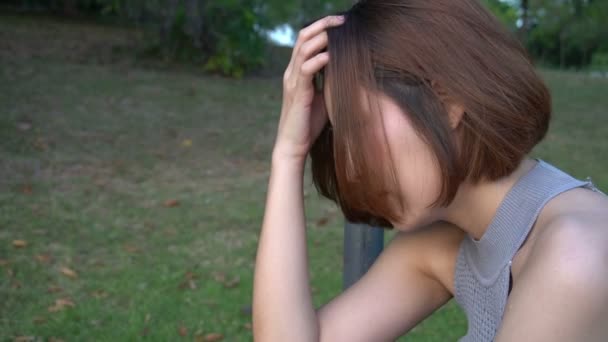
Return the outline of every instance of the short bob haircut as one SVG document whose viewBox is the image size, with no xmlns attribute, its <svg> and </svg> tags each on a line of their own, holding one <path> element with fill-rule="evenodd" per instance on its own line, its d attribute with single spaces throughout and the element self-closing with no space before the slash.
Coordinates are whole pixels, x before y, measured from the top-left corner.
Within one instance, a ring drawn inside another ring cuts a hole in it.
<svg viewBox="0 0 608 342">
<path fill-rule="evenodd" d="M 311 153 L 313 182 L 320 194 L 336 202 L 349 221 L 388 228 L 392 227 L 389 221 L 397 221 L 408 204 L 399 196 L 400 213 L 389 202 L 398 184 L 394 169 L 379 157 L 372 145 L 378 141 L 369 127 L 370 112 L 361 107 L 360 90 L 365 89 L 368 94 L 383 93 L 400 106 L 419 135 L 431 148 L 442 176 L 442 191 L 432 206 L 446 206 L 452 202 L 461 183 L 465 181 L 476 183 L 482 180 L 493 181 L 511 174 L 533 147 L 543 139 L 547 131 L 551 114 L 551 100 L 549 92 L 519 41 L 477 0 L 362 0 L 344 14 L 346 19 L 343 25 L 328 29 L 330 61 L 324 71 L 332 99 L 329 111 L 333 118 L 333 127 L 328 123 L 312 146 Z M 465 111 L 457 130 L 451 129 L 445 104 L 446 97 L 462 105 Z"/>
</svg>

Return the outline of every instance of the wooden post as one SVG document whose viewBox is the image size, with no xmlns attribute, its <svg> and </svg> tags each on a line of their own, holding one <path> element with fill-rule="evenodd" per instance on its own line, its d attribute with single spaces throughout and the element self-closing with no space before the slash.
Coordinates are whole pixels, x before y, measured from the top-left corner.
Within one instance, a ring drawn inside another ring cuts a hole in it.
<svg viewBox="0 0 608 342">
<path fill-rule="evenodd" d="M 343 273 L 343 289 L 345 290 L 353 284 L 363 276 L 371 266 L 382 251 L 384 246 L 384 230 L 380 228 L 372 227 L 365 225 L 346 222 L 344 228 L 344 251 L 343 256 L 344 260 Z"/>
</svg>

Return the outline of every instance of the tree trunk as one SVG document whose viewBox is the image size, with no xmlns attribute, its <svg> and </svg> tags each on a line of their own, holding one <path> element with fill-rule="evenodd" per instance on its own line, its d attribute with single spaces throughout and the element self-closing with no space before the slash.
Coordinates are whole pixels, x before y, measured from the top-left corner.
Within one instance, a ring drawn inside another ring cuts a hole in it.
<svg viewBox="0 0 608 342">
<path fill-rule="evenodd" d="M 528 35 L 529 29 L 529 1 L 527 0 L 521 0 L 521 12 L 522 25 L 519 31 L 520 39 L 523 42 L 527 42 Z"/>
<path fill-rule="evenodd" d="M 170 39 L 171 30 L 172 30 L 175 19 L 175 17 L 180 0 L 168 0 L 167 6 L 164 12 L 164 18 L 162 18 L 163 22 L 161 28 L 161 38 L 164 43 L 167 43 Z"/>
<path fill-rule="evenodd" d="M 75 0 L 64 0 L 63 3 L 62 14 L 69 16 L 75 16 L 78 14 L 78 10 L 77 1 Z"/>
<path fill-rule="evenodd" d="M 565 53 L 566 51 L 564 47 L 564 43 L 565 39 L 564 37 L 564 33 L 562 30 L 559 35 L 559 44 L 560 64 L 560 69 L 564 69 L 565 65 Z"/>
<path fill-rule="evenodd" d="M 583 1 L 581 0 L 573 0 L 574 12 L 575 17 L 579 17 L 582 13 L 583 9 Z"/>
<path fill-rule="evenodd" d="M 185 4 L 186 16 L 186 25 L 185 29 L 189 36 L 193 39 L 193 43 L 197 48 L 201 48 L 201 39 L 203 28 L 203 13 L 201 9 L 204 8 L 204 1 L 196 0 L 184 0 Z"/>
</svg>

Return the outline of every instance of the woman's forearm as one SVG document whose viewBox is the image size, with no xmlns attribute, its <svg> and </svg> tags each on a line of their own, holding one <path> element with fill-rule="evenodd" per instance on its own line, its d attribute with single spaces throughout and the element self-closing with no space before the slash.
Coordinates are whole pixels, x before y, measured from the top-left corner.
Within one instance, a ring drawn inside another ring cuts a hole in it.
<svg viewBox="0 0 608 342">
<path fill-rule="evenodd" d="M 253 310 L 254 340 L 259 341 L 316 341 L 318 337 L 318 323 L 312 300 L 309 280 L 303 195 L 303 177 L 305 160 L 283 159 L 273 156 L 264 217 L 258 245 L 254 277 Z"/>
</svg>

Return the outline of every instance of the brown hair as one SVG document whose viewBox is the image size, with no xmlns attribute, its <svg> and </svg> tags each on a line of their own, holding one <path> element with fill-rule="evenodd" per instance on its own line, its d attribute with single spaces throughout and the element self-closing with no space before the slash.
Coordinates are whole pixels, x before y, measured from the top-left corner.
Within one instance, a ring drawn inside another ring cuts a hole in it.
<svg viewBox="0 0 608 342">
<path fill-rule="evenodd" d="M 313 181 L 320 194 L 338 203 L 348 221 L 387 227 L 392 227 L 388 220 L 397 220 L 400 216 L 393 204 L 390 189 L 394 189 L 397 182 L 393 167 L 380 159 L 373 145 L 378 139 L 369 128 L 370 112 L 362 108 L 359 96 L 361 89 L 387 95 L 401 107 L 420 136 L 431 147 L 442 175 L 442 191 L 433 206 L 446 206 L 453 200 L 462 181 L 496 180 L 512 173 L 524 157 L 546 135 L 551 113 L 550 94 L 519 41 L 485 8 L 476 0 L 361 0 L 345 13 L 345 24 L 328 30 L 330 62 L 325 69 L 332 100 L 328 111 L 332 114 L 333 126 L 327 125 L 311 149 Z M 451 100 L 464 106 L 465 112 L 456 135 L 449 123 L 444 94 Z M 400 210 L 408 207 L 399 196 Z"/>
</svg>

